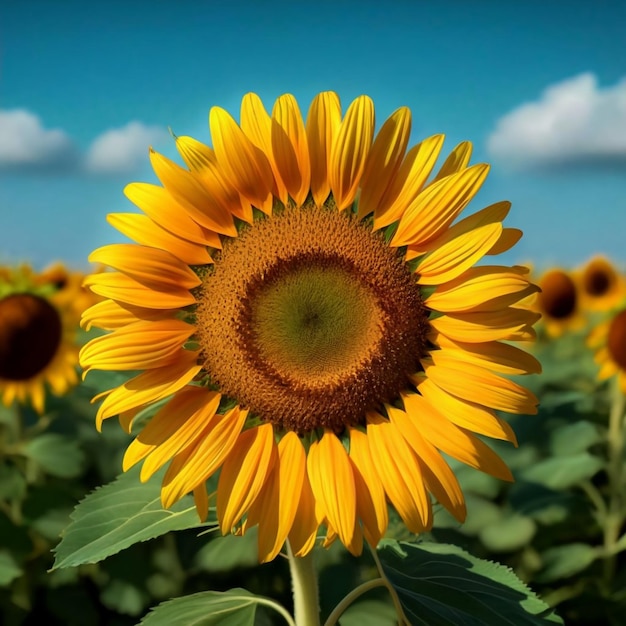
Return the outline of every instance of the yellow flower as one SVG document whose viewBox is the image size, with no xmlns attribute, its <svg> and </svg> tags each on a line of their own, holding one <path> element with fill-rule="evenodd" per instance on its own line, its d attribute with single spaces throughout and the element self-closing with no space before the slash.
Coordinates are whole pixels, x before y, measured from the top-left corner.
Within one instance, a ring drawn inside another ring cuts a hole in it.
<svg viewBox="0 0 626 626">
<path fill-rule="evenodd" d="M 608 311 L 620 303 L 626 296 L 626 280 L 621 272 L 604 256 L 595 256 L 587 262 L 577 274 L 582 309 L 588 311 Z"/>
<path fill-rule="evenodd" d="M 596 349 L 594 360 L 600 367 L 597 379 L 601 381 L 617 375 L 620 389 L 626 394 L 626 307 L 623 302 L 621 307 L 606 320 L 596 326 L 589 336 L 588 341 L 589 347 Z"/>
<path fill-rule="evenodd" d="M 25 403 L 30 401 L 37 412 L 44 413 L 46 386 L 47 384 L 55 395 L 63 395 L 77 380 L 78 348 L 75 344 L 75 336 L 78 329 L 79 314 L 61 299 L 56 289 L 49 285 L 38 285 L 34 279 L 36 275 L 28 265 L 4 273 L 0 279 L 0 396 L 7 407 L 14 402 Z"/>
<path fill-rule="evenodd" d="M 571 274 L 562 269 L 554 268 L 547 271 L 539 278 L 538 283 L 541 290 L 534 303 L 534 307 L 542 316 L 542 323 L 548 337 L 557 338 L 566 332 L 580 330 L 585 324 L 585 319 L 580 310 L 580 300 L 576 282 Z"/>
<path fill-rule="evenodd" d="M 375 136 L 374 107 L 368 96 L 357 97 L 342 118 L 338 96 L 328 91 L 314 98 L 305 123 L 291 94 L 278 97 L 270 117 L 256 94 L 244 96 L 239 124 L 222 108 L 212 108 L 209 118 L 213 149 L 187 136 L 175 139 L 187 169 L 152 151 L 149 158 L 163 186 L 134 183 L 125 192 L 146 214 L 111 214 L 110 223 L 140 244 L 116 244 L 97 249 L 89 259 L 116 269 L 87 279 L 93 290 L 107 299 L 86 311 L 82 322 L 113 331 L 88 343 L 80 353 L 84 370 L 144 370 L 123 385 L 104 393 L 96 423 L 117 415 L 128 432 L 140 408 L 170 397 L 130 445 L 123 460 L 125 470 L 142 460 L 142 481 L 169 462 L 162 486 L 162 502 L 166 508 L 191 491 L 202 519 L 207 515 L 206 480 L 219 470 L 216 505 L 222 533 L 242 532 L 258 523 L 260 559 L 273 559 L 288 538 L 296 556 L 310 552 L 322 525 L 327 530 L 325 545 L 337 537 L 354 555 L 362 551 L 363 539 L 375 546 L 388 527 L 387 504 L 393 505 L 410 531 L 418 533 L 430 528 L 433 518 L 431 494 L 460 521 L 465 517 L 465 500 L 442 452 L 504 480 L 512 479 L 509 470 L 476 434 L 515 442 L 514 432 L 495 412 L 536 413 L 536 397 L 502 375 L 540 371 L 536 360 L 509 342 L 531 340 L 537 313 L 516 305 L 536 291 L 525 268 L 474 264 L 485 255 L 496 255 L 515 244 L 521 232 L 501 225 L 511 205 L 502 201 L 456 222 L 488 174 L 487 164 L 468 166 L 471 144 L 460 143 L 428 182 L 444 138 L 438 134 L 407 150 L 411 121 L 408 108 L 397 109 Z"/>
</svg>

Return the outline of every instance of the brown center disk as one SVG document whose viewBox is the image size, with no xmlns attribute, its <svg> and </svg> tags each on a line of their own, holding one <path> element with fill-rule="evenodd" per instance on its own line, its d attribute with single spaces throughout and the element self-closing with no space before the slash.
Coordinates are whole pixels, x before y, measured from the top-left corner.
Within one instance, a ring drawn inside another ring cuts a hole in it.
<svg viewBox="0 0 626 626">
<path fill-rule="evenodd" d="M 46 368 L 56 353 L 60 344 L 62 335 L 62 326 L 58 312 L 46 299 L 30 294 L 13 294 L 0 300 L 0 378 L 16 381 L 28 380 Z"/>
<path fill-rule="evenodd" d="M 539 295 L 541 306 L 546 315 L 555 319 L 566 319 L 575 312 L 577 304 L 577 295 L 575 283 L 570 276 L 559 270 L 555 270 L 546 274 L 541 281 L 541 292 Z"/>
<path fill-rule="evenodd" d="M 204 277 L 197 310 L 198 340 L 201 346 L 205 369 L 219 389 L 265 420 L 301 434 L 323 426 L 340 433 L 347 426 L 364 422 L 365 412 L 395 399 L 408 382 L 408 376 L 420 369 L 419 360 L 426 350 L 427 314 L 417 284 L 400 256 L 376 234 L 347 213 L 307 205 L 255 222 L 241 237 L 227 241 L 212 270 Z"/>
<path fill-rule="evenodd" d="M 626 309 L 617 314 L 611 322 L 609 329 L 607 344 L 608 349 L 611 356 L 615 362 L 621 369 L 626 370 Z"/>
<path fill-rule="evenodd" d="M 583 282 L 585 291 L 590 295 L 596 297 L 602 296 L 608 292 L 613 284 L 614 276 L 612 272 L 606 267 L 598 265 L 590 268 L 584 275 L 584 279 Z"/>
</svg>

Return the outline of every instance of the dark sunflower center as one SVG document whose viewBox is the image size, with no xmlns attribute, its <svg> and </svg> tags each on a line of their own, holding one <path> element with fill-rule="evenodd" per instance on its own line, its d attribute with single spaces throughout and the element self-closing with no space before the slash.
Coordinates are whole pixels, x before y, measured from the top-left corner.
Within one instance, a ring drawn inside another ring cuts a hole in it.
<svg viewBox="0 0 626 626">
<path fill-rule="evenodd" d="M 626 370 L 626 309 L 616 315 L 610 324 L 607 343 L 608 350 L 612 358 L 621 369 Z"/>
<path fill-rule="evenodd" d="M 58 312 L 46 299 L 30 294 L 13 294 L 0 300 L 0 378 L 17 381 L 30 379 L 46 368 L 56 353 L 62 338 L 62 326 Z"/>
<path fill-rule="evenodd" d="M 291 210 L 257 222 L 241 236 L 228 242 L 203 282 L 197 312 L 198 336 L 207 373 L 220 389 L 262 418 L 283 427 L 301 433 L 323 426 L 339 432 L 347 426 L 362 422 L 368 410 L 395 399 L 417 369 L 426 345 L 427 315 L 417 285 L 403 262 L 384 240 L 349 215 L 312 206 Z"/>
<path fill-rule="evenodd" d="M 541 292 L 539 296 L 542 308 L 546 315 L 555 319 L 566 319 L 575 312 L 577 304 L 577 296 L 576 287 L 572 278 L 565 273 L 560 271 L 552 271 L 545 276 L 541 283 Z"/>
<path fill-rule="evenodd" d="M 613 276 L 606 268 L 600 267 L 596 267 L 588 269 L 584 276 L 584 288 L 588 294 L 595 297 L 599 297 L 607 293 L 612 285 L 613 280 Z"/>
</svg>

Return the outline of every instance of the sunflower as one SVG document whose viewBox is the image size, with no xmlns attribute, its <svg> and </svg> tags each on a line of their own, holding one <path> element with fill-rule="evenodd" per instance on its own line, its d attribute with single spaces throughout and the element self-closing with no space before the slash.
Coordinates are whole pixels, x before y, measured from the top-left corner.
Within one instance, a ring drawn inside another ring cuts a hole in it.
<svg viewBox="0 0 626 626">
<path fill-rule="evenodd" d="M 175 139 L 186 169 L 150 150 L 151 163 L 162 186 L 133 183 L 124 192 L 145 214 L 110 214 L 110 223 L 137 243 L 99 247 L 89 259 L 116 269 L 86 279 L 92 290 L 106 299 L 86 311 L 82 323 L 112 331 L 87 343 L 80 355 L 85 374 L 90 370 L 143 370 L 122 385 L 101 394 L 96 426 L 116 415 L 128 433 L 140 409 L 167 398 L 125 451 L 124 470 L 142 461 L 141 479 L 145 481 L 167 463 L 161 494 L 166 508 L 191 491 L 202 520 L 208 513 L 207 479 L 219 471 L 216 498 L 217 517 L 223 534 L 259 526 L 259 558 L 273 560 L 287 539 L 295 555 L 307 555 L 323 527 L 327 544 L 337 538 L 355 555 L 361 552 L 364 540 L 375 546 L 387 529 L 390 503 L 412 533 L 432 527 L 432 496 L 462 522 L 466 513 L 462 491 L 442 452 L 505 481 L 512 478 L 507 466 L 476 434 L 515 442 L 514 432 L 496 412 L 536 413 L 536 398 L 523 387 L 500 375 L 539 372 L 538 361 L 509 342 L 531 340 L 537 313 L 516 305 L 536 291 L 525 268 L 476 263 L 483 257 L 510 249 L 522 233 L 501 225 L 511 205 L 502 201 L 456 222 L 485 179 L 488 165 L 468 165 L 472 145 L 460 143 L 428 183 L 444 137 L 432 136 L 407 151 L 411 120 L 408 108 L 398 108 L 374 135 L 374 103 L 366 96 L 357 97 L 342 117 L 338 95 L 325 91 L 314 98 L 305 122 L 292 95 L 278 97 L 270 117 L 255 93 L 243 97 L 239 125 L 224 109 L 213 107 L 209 119 L 213 148 L 186 136 Z"/>
<path fill-rule="evenodd" d="M 626 298 L 626 280 L 622 273 L 604 256 L 595 256 L 587 262 L 577 274 L 579 289 L 581 296 L 581 309 L 588 311 L 609 311 Z"/>
<path fill-rule="evenodd" d="M 53 286 L 37 284 L 35 273 L 26 265 L 5 273 L 0 280 L 0 396 L 7 407 L 14 402 L 25 403 L 29 400 L 37 412 L 44 413 L 46 386 L 47 384 L 55 395 L 63 395 L 77 381 L 78 347 L 74 344 L 79 318 L 78 313 L 63 300 Z"/>
<path fill-rule="evenodd" d="M 597 379 L 601 381 L 617 375 L 619 385 L 622 391 L 626 394 L 626 301 L 622 301 L 621 306 L 607 319 L 596 326 L 590 334 L 588 340 L 588 345 L 596 350 L 594 359 L 600 368 Z"/>
<path fill-rule="evenodd" d="M 540 291 L 534 301 L 535 308 L 541 314 L 543 327 L 548 337 L 557 338 L 564 333 L 579 330 L 585 325 L 585 319 L 581 312 L 579 290 L 574 276 L 565 270 L 558 268 L 552 268 L 544 273 L 538 280 Z"/>
</svg>

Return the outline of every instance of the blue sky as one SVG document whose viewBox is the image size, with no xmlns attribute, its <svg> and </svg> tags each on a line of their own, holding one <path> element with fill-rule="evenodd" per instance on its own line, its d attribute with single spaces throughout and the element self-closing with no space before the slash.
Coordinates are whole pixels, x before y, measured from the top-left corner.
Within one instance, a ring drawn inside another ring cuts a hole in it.
<svg viewBox="0 0 626 626">
<path fill-rule="evenodd" d="M 506 224 L 524 229 L 525 237 L 503 260 L 531 262 L 540 267 L 553 263 L 575 267 L 595 253 L 605 253 L 622 265 L 626 264 L 626 53 L 623 36 L 626 6 L 622 1 L 562 3 L 522 2 L 405 1 L 229 2 L 46 1 L 2 2 L 0 13 L 0 262 L 28 260 L 40 268 L 57 259 L 83 269 L 93 248 L 122 239 L 105 221 L 106 213 L 135 210 L 121 192 L 128 181 L 156 181 L 148 166 L 147 147 L 175 156 L 166 128 L 210 143 L 207 120 L 210 107 L 218 104 L 237 116 L 242 95 L 251 90 L 259 94 L 269 110 L 278 94 L 289 92 L 296 96 L 304 113 L 317 91 L 337 90 L 344 106 L 363 92 L 375 101 L 378 125 L 398 106 L 408 105 L 413 113 L 413 143 L 434 133 L 445 133 L 448 150 L 465 138 L 474 142 L 474 162 L 489 161 L 493 170 L 471 208 L 477 210 L 490 202 L 508 198 L 514 205 Z"/>
</svg>

